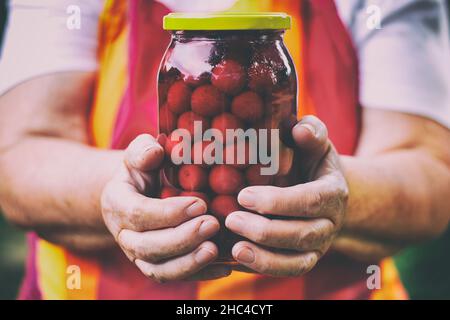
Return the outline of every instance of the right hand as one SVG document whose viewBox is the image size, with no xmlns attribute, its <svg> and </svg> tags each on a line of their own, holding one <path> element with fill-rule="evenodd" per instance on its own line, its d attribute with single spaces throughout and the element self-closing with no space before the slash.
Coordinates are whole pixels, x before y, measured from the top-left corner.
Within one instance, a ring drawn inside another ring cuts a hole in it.
<svg viewBox="0 0 450 320">
<path fill-rule="evenodd" d="M 219 231 L 220 226 L 218 220 L 214 216 L 206 215 L 207 205 L 203 200 L 192 197 L 178 197 L 163 199 L 150 198 L 144 195 L 152 194 L 159 189 L 158 177 L 159 170 L 164 159 L 164 150 L 155 138 L 149 135 L 140 135 L 129 146 L 125 152 L 124 160 L 118 173 L 105 187 L 102 194 L 101 203 L 103 217 L 107 227 L 129 259 L 147 276 L 158 282 L 163 282 L 181 280 L 209 280 L 228 276 L 231 272 L 229 267 L 222 265 L 209 265 L 218 257 L 218 249 L 216 245 L 208 240 Z"/>
</svg>

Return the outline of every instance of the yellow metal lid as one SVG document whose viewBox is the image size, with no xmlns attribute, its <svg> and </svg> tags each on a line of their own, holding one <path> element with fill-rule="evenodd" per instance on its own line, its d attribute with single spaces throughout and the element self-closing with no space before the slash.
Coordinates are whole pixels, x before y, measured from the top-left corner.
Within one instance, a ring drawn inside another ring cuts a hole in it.
<svg viewBox="0 0 450 320">
<path fill-rule="evenodd" d="M 285 13 L 270 12 L 260 13 L 244 12 L 246 13 L 217 13 L 213 14 L 173 13 L 166 15 L 164 18 L 163 26 L 165 30 L 199 30 L 197 31 L 206 30 L 212 31 L 215 30 L 274 30 L 291 29 L 291 17 Z"/>
</svg>

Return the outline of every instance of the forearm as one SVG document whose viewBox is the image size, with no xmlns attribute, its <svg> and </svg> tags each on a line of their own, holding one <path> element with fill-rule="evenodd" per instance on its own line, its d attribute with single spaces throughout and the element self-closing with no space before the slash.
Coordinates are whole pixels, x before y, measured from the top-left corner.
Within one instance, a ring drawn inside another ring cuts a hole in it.
<svg viewBox="0 0 450 320">
<path fill-rule="evenodd" d="M 107 180 L 112 176 L 120 162 L 121 152 L 100 150 L 89 146 L 88 123 L 89 106 L 92 105 L 92 91 L 95 86 L 96 72 L 66 72 L 46 75 L 31 79 L 18 85 L 0 97 L 0 205 L 9 221 L 29 230 L 35 231 L 42 237 L 54 243 L 61 244 L 73 249 L 86 251 L 98 247 L 109 236 L 102 220 L 99 205 L 100 193 Z"/>
<path fill-rule="evenodd" d="M 103 231 L 97 231 L 87 230 L 84 228 L 78 228 L 74 229 L 70 228 L 62 229 L 64 228 L 53 229 L 41 228 L 35 231 L 40 238 L 44 239 L 54 244 L 59 245 L 76 253 L 83 254 L 97 254 L 100 252 L 104 252 L 117 247 L 117 245 L 112 235 Z"/>
<path fill-rule="evenodd" d="M 407 245 L 425 240 L 437 235 L 446 229 L 449 221 L 450 203 L 448 199 L 448 191 L 450 187 L 450 171 L 447 163 L 436 158 L 424 150 L 412 148 L 384 153 L 376 156 L 352 157 L 342 157 L 342 162 L 350 191 L 347 214 L 341 236 L 337 243 L 340 250 L 356 253 L 359 251 L 363 254 L 373 250 L 381 253 L 384 249 L 389 252 Z"/>
<path fill-rule="evenodd" d="M 347 235 L 341 234 L 333 241 L 333 248 L 338 251 L 344 253 L 344 254 L 357 260 L 369 263 L 377 263 L 386 257 L 393 256 L 403 248 L 404 246 L 380 240 L 369 239 L 366 237 L 360 237 L 353 235 Z"/>
<path fill-rule="evenodd" d="M 104 185 L 113 175 L 120 163 L 122 155 L 121 151 L 106 151 L 90 147 L 84 144 L 64 139 L 31 135 L 22 137 L 14 146 L 2 151 L 0 157 L 0 175 L 3 181 L 0 185 L 0 203 L 8 219 L 12 222 L 25 228 L 34 230 L 46 237 L 47 234 L 52 242 L 73 242 L 72 236 L 83 234 L 84 241 L 92 238 L 93 242 L 100 242 L 108 233 L 102 220 L 100 206 L 100 195 Z"/>
</svg>

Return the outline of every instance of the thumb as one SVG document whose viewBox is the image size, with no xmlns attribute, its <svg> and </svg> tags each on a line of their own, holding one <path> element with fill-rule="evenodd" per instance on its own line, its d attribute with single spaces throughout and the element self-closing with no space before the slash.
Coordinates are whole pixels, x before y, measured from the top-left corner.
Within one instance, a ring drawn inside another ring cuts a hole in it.
<svg viewBox="0 0 450 320">
<path fill-rule="evenodd" d="M 300 163 L 303 169 L 310 174 L 314 171 L 317 165 L 329 151 L 331 147 L 331 143 L 328 137 L 328 131 L 324 123 L 315 116 L 305 116 L 296 124 L 292 130 L 292 136 L 300 156 Z"/>
<path fill-rule="evenodd" d="M 133 140 L 125 151 L 125 158 L 124 162 L 126 167 L 126 179 L 142 194 L 152 196 L 157 190 L 158 183 L 157 183 L 159 174 L 158 174 L 157 170 L 161 165 L 164 159 L 164 151 L 160 143 L 152 136 L 144 133 Z"/>
<path fill-rule="evenodd" d="M 160 143 L 152 136 L 148 134 L 142 134 L 132 141 L 128 147 L 125 152 L 125 161 L 127 168 L 131 171 L 136 170 L 143 173 L 151 171 L 158 169 L 161 165 L 164 159 L 164 150 Z"/>
</svg>

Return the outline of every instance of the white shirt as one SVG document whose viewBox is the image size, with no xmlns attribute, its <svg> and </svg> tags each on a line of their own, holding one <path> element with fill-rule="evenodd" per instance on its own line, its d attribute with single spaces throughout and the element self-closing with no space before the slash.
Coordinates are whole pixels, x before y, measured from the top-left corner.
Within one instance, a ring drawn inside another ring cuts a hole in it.
<svg viewBox="0 0 450 320">
<path fill-rule="evenodd" d="M 361 106 L 403 112 L 422 116 L 435 120 L 450 129 L 450 58 L 448 16 L 446 15 L 445 0 L 335 0 L 341 18 L 349 30 L 358 53 L 360 69 Z M 104 4 L 104 0 L 10 0 L 10 15 L 2 55 L 0 61 L 0 95 L 20 83 L 38 76 L 51 73 L 69 71 L 95 71 L 98 66 L 96 51 L 98 43 L 98 20 Z M 158 0 L 174 11 L 219 11 L 229 9 L 236 0 Z M 74 14 L 73 7 L 80 9 L 81 24 L 79 29 L 71 29 L 67 27 L 68 17 Z M 379 13 L 379 29 L 377 19 Z"/>
</svg>

